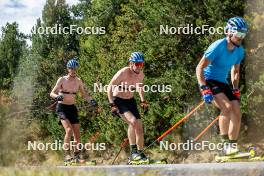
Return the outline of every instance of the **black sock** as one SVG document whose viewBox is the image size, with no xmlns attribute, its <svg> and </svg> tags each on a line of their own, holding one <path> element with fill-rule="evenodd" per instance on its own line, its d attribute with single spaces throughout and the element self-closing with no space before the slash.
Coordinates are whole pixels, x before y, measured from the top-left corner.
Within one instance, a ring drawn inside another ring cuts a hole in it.
<svg viewBox="0 0 264 176">
<path fill-rule="evenodd" d="M 131 153 L 136 153 L 137 151 L 137 145 L 136 144 L 132 144 L 131 146 L 130 144 L 130 149 Z"/>
<path fill-rule="evenodd" d="M 229 140 L 229 144 L 230 144 L 232 148 L 237 148 L 237 140 Z"/>
<path fill-rule="evenodd" d="M 232 144 L 236 144 L 237 142 L 237 140 L 229 140 L 229 143 Z"/>
<path fill-rule="evenodd" d="M 222 144 L 223 143 L 225 143 L 229 142 L 229 139 L 227 134 L 222 134 L 224 135 L 220 135 L 221 139 Z"/>
</svg>

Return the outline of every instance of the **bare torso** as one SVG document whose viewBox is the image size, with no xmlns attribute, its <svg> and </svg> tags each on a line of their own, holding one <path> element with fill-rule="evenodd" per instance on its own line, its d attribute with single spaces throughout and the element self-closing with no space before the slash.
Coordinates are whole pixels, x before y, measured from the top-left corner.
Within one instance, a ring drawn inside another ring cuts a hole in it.
<svg viewBox="0 0 264 176">
<path fill-rule="evenodd" d="M 64 104 L 71 105 L 76 103 L 76 93 L 78 92 L 80 84 L 80 79 L 76 77 L 77 78 L 70 78 L 67 76 L 63 76 L 61 79 L 61 83 L 60 87 L 58 91 L 59 91 L 59 95 L 63 95 L 64 96 L 63 101 L 59 101 L 59 103 Z M 63 93 L 64 92 L 66 93 Z"/>
<path fill-rule="evenodd" d="M 130 91 L 133 90 L 136 92 L 140 85 L 142 86 L 143 85 L 142 83 L 144 76 L 143 72 L 142 71 L 138 74 L 134 73 L 130 68 L 131 67 L 124 67 L 124 68 L 118 71 L 114 78 L 117 78 L 116 84 L 114 85 L 119 85 L 119 87 L 115 87 L 113 91 L 113 96 L 122 98 L 127 99 L 129 99 L 133 97 L 134 92 Z M 129 86 L 130 88 L 130 90 L 129 90 Z"/>
</svg>

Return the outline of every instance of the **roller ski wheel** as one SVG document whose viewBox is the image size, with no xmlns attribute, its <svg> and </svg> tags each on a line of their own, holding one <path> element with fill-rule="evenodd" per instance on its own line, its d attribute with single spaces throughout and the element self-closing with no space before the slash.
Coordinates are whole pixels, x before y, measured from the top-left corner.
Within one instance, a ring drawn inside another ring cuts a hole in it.
<svg viewBox="0 0 264 176">
<path fill-rule="evenodd" d="M 73 159 L 73 158 L 70 154 L 66 154 L 64 160 L 64 165 L 67 166 L 71 165 L 71 163 Z"/>
<path fill-rule="evenodd" d="M 96 160 L 92 160 L 90 161 L 86 161 L 85 164 L 86 165 L 94 166 L 98 164 L 97 163 Z"/>
<path fill-rule="evenodd" d="M 155 160 L 151 159 L 149 164 L 168 164 L 167 159 L 165 158 L 161 160 Z"/>
<path fill-rule="evenodd" d="M 128 165 L 142 165 L 157 164 L 168 164 L 167 159 L 165 158 L 161 160 L 155 160 L 147 158 L 143 160 L 130 160 L 129 158 L 128 162 Z"/>
<path fill-rule="evenodd" d="M 64 165 L 67 166 L 75 166 L 90 165 L 96 165 L 96 161 L 95 160 L 91 161 L 87 161 L 83 159 L 81 159 L 80 154 L 81 153 L 76 153 L 74 157 L 69 158 L 69 156 L 67 157 L 66 158 L 64 162 Z"/>
<path fill-rule="evenodd" d="M 264 161 L 264 156 L 260 157 L 262 156 L 255 156 L 257 157 L 250 158 L 249 161 L 255 162 L 256 161 Z"/>
<path fill-rule="evenodd" d="M 71 166 L 72 164 L 72 158 L 70 159 L 64 160 L 64 166 Z"/>
<path fill-rule="evenodd" d="M 93 166 L 97 165 L 96 160 L 87 161 L 83 160 L 75 160 L 74 159 L 70 160 L 64 161 L 64 165 L 67 166 Z"/>
</svg>

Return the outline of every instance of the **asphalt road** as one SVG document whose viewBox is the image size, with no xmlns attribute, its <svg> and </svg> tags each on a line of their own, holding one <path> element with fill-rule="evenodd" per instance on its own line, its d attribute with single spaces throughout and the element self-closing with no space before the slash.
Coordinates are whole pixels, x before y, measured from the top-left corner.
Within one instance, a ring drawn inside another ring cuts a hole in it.
<svg viewBox="0 0 264 176">
<path fill-rule="evenodd" d="M 264 162 L 238 162 L 234 163 L 207 163 L 185 164 L 177 164 L 155 165 L 125 165 L 103 166 L 58 166 L 57 169 L 70 170 L 75 170 L 83 171 L 87 172 L 87 175 L 96 175 L 119 176 L 127 176 L 125 175 L 133 176 L 140 175 L 140 176 L 144 175 L 148 176 L 149 175 L 160 175 L 165 176 L 163 175 L 180 176 L 204 176 L 208 175 L 217 176 L 226 176 L 224 175 L 233 176 L 264 176 Z"/>
</svg>

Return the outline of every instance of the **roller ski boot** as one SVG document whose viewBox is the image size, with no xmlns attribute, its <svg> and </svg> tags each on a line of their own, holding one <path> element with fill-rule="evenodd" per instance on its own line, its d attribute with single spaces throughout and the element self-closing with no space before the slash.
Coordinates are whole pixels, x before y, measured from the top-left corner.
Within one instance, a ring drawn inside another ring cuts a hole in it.
<svg viewBox="0 0 264 176">
<path fill-rule="evenodd" d="M 147 158 L 143 152 L 139 153 L 137 152 L 133 152 L 135 153 L 132 153 L 130 157 L 128 159 L 128 164 L 131 165 L 140 165 L 149 164 L 149 158 Z"/>
<path fill-rule="evenodd" d="M 240 152 L 237 146 L 234 146 L 230 143 L 224 143 L 223 152 L 222 150 L 222 155 L 229 156 L 230 155 L 234 155 Z"/>
<path fill-rule="evenodd" d="M 87 161 L 81 158 L 81 152 L 76 152 L 74 155 L 74 157 L 72 161 L 72 165 L 75 166 L 92 165 L 96 165 L 96 160 Z"/>
<path fill-rule="evenodd" d="M 65 155 L 64 164 L 66 166 L 70 166 L 72 162 L 73 159 L 71 155 L 70 154 L 66 154 L 68 155 Z"/>
</svg>

